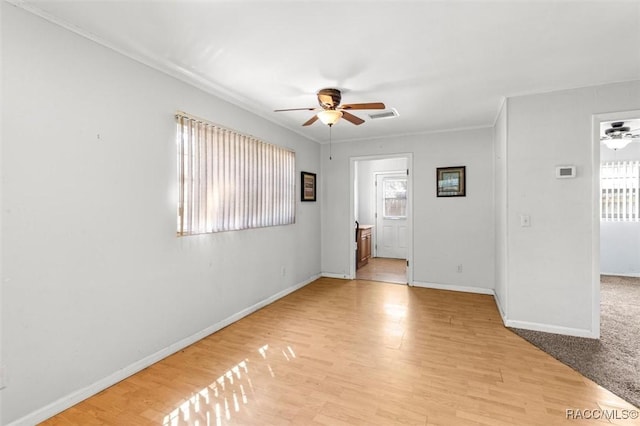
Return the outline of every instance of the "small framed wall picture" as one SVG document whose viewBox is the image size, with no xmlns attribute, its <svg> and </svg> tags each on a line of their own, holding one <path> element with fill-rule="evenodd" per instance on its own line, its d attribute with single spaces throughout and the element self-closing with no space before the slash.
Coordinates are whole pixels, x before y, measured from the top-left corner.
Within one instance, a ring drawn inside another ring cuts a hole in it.
<svg viewBox="0 0 640 426">
<path fill-rule="evenodd" d="M 301 201 L 305 202 L 306 201 L 316 201 L 316 174 L 314 173 L 301 171 Z"/>
<path fill-rule="evenodd" d="M 465 166 L 458 166 L 456 167 L 449 167 L 437 168 L 437 176 L 436 180 L 437 184 L 437 197 L 457 197 L 466 196 L 466 185 Z"/>
</svg>

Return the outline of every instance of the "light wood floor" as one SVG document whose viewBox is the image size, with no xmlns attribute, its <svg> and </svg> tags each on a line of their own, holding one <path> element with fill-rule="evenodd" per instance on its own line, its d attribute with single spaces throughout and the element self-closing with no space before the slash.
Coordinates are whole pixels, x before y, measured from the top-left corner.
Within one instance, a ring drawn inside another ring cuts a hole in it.
<svg viewBox="0 0 640 426">
<path fill-rule="evenodd" d="M 499 425 L 606 424 L 605 420 L 565 420 L 565 409 L 634 409 L 630 405 L 526 342 L 503 327 L 492 297 L 364 281 L 320 279 L 110 388 L 49 420 L 46 425 L 87 425 L 102 424 L 125 425 L 206 425 L 211 424 L 270 425 L 385 425 L 404 424 L 427 425 Z M 616 424 L 635 424 L 618 420 Z"/>
<path fill-rule="evenodd" d="M 368 263 L 356 271 L 356 279 L 379 281 L 394 283 L 405 284 L 407 283 L 406 272 L 406 260 L 402 259 L 382 258 L 377 257 L 369 259 Z"/>
</svg>

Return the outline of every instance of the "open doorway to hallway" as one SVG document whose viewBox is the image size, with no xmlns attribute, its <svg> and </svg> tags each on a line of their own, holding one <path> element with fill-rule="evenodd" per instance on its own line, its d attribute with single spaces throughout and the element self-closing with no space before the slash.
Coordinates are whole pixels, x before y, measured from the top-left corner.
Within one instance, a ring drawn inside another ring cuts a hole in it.
<svg viewBox="0 0 640 426">
<path fill-rule="evenodd" d="M 411 231 L 409 157 L 402 157 L 361 159 L 356 161 L 354 165 L 353 206 L 354 210 L 356 251 L 354 259 L 356 279 L 382 281 L 403 284 L 409 283 L 408 262 L 411 249 L 410 239 Z"/>
</svg>

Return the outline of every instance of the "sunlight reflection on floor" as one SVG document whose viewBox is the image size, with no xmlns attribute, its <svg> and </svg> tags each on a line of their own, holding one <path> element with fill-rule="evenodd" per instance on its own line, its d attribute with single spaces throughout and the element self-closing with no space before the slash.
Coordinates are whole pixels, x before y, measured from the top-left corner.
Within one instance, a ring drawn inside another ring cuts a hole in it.
<svg viewBox="0 0 640 426">
<path fill-rule="evenodd" d="M 163 418 L 162 426 L 176 426 L 185 422 L 196 425 L 220 425 L 231 420 L 234 414 L 240 412 L 243 406 L 249 404 L 250 399 L 246 391 L 255 394 L 251 380 L 251 369 L 255 375 L 262 368 L 266 367 L 271 377 L 276 378 L 274 370 L 268 360 L 269 356 L 275 356 L 280 354 L 288 363 L 296 358 L 295 350 L 288 344 L 285 348 L 271 349 L 268 344 L 256 349 L 259 356 L 252 360 L 246 358 L 230 368 L 210 384 L 192 395 Z"/>
</svg>

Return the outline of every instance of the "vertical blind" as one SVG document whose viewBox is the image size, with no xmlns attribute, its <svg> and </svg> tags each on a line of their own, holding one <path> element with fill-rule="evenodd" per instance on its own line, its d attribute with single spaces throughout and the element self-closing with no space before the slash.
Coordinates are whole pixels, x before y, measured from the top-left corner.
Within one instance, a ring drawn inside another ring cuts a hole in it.
<svg viewBox="0 0 640 426">
<path fill-rule="evenodd" d="M 295 152 L 213 124 L 179 111 L 176 115 L 177 125 L 178 183 L 179 192 L 177 232 L 179 236 L 289 224 L 295 222 Z"/>
<path fill-rule="evenodd" d="M 618 161 L 601 163 L 601 219 L 604 221 L 640 221 L 640 161 Z"/>
</svg>

